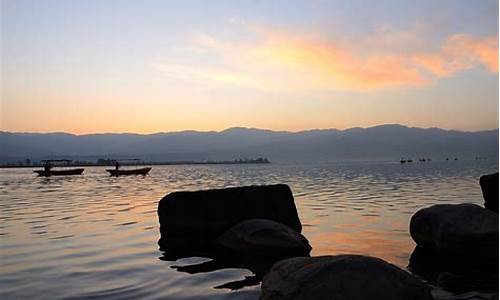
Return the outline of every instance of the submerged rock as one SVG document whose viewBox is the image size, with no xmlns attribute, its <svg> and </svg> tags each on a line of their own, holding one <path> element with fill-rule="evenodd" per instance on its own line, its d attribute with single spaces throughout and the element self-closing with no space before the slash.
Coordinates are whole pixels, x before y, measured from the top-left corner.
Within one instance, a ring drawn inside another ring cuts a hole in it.
<svg viewBox="0 0 500 300">
<path fill-rule="evenodd" d="M 250 219 L 237 224 L 221 235 L 217 240 L 217 244 L 234 253 L 264 257 L 281 257 L 308 256 L 311 250 L 311 246 L 303 235 L 286 225 L 269 220 L 263 219 Z"/>
<path fill-rule="evenodd" d="M 338 255 L 340 256 L 300 257 L 283 260 L 275 264 L 267 275 L 263 277 L 261 300 L 310 299 L 362 300 L 369 299 L 399 300 L 403 299 L 412 300 L 432 300 L 429 287 L 423 283 L 417 278 L 395 266 L 377 258 L 357 255 Z"/>
<path fill-rule="evenodd" d="M 481 188 L 484 200 L 484 206 L 489 209 L 497 213 L 499 212 L 499 173 L 485 175 L 481 176 L 479 181 Z"/>
<path fill-rule="evenodd" d="M 457 205 L 445 204 L 428 207 L 420 210 L 412 216 L 410 223 L 410 233 L 413 239 L 420 247 L 458 259 L 467 259 L 479 264 L 491 264 L 492 261 L 498 261 L 498 245 L 499 241 L 498 237 L 499 233 L 498 228 L 498 214 L 474 204 L 459 204 Z"/>
<path fill-rule="evenodd" d="M 161 246 L 167 237 L 203 239 L 214 240 L 231 227 L 247 219 L 259 218 L 272 220 L 287 225 L 299 233 L 302 228 L 297 212 L 292 193 L 289 187 L 283 184 L 276 185 L 254 186 L 187 192 L 177 192 L 171 193 L 161 199 L 158 208 L 158 213 L 160 225 L 161 238 L 159 242 Z"/>
</svg>

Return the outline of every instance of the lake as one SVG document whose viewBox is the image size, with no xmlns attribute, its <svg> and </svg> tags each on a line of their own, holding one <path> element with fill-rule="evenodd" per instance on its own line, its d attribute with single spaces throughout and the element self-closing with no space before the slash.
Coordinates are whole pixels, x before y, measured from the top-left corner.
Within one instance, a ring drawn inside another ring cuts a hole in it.
<svg viewBox="0 0 500 300">
<path fill-rule="evenodd" d="M 377 256 L 404 268 L 415 245 L 407 232 L 410 216 L 419 209 L 433 204 L 470 202 L 482 205 L 483 201 L 478 181 L 480 175 L 498 171 L 498 161 L 465 161 L 459 160 L 406 163 L 341 163 L 296 165 L 287 164 L 164 166 L 154 166 L 149 176 L 109 177 L 102 167 L 87 167 L 83 176 L 42 178 L 35 176 L 30 168 L 0 169 L 0 299 L 32 298 L 45 299 L 106 298 L 113 299 L 257 299 L 260 293 L 258 285 L 237 289 L 215 288 L 230 282 L 239 281 L 252 274 L 248 269 L 230 268 L 191 274 L 179 271 L 175 267 L 195 265 L 208 261 L 207 257 L 193 257 L 170 261 L 161 260 L 162 254 L 158 249 L 159 227 L 157 212 L 158 201 L 167 193 L 180 190 L 194 190 L 256 184 L 286 183 L 292 188 L 305 235 L 313 246 L 312 255 L 351 253 Z"/>
</svg>

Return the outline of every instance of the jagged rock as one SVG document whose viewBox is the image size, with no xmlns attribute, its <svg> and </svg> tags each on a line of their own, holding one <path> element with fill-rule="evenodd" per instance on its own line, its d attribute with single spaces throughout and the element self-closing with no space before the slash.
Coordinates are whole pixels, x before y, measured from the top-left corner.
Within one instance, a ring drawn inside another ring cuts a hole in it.
<svg viewBox="0 0 500 300">
<path fill-rule="evenodd" d="M 217 240 L 217 244 L 230 251 L 236 253 L 254 256 L 267 257 L 281 257 L 308 256 L 311 250 L 311 246 L 303 235 L 286 225 L 269 220 L 261 219 L 251 219 L 242 222 L 232 227 L 220 236 Z"/>
<path fill-rule="evenodd" d="M 158 213 L 160 225 L 161 238 L 159 242 L 160 246 L 169 238 L 203 239 L 214 240 L 231 227 L 247 219 L 259 218 L 272 220 L 287 225 L 299 233 L 302 228 L 297 212 L 292 193 L 289 187 L 283 184 L 276 185 L 253 186 L 186 192 L 174 192 L 169 194 L 161 199 L 158 206 Z"/>
<path fill-rule="evenodd" d="M 417 278 L 393 265 L 377 258 L 357 255 L 338 255 L 340 256 L 303 257 L 292 258 L 280 261 L 273 266 L 268 274 L 263 277 L 261 300 L 294 300 L 311 299 L 320 300 L 324 299 L 349 300 L 381 299 L 388 300 L 432 300 L 429 287 Z"/>
<path fill-rule="evenodd" d="M 410 233 L 414 241 L 422 248 L 427 249 L 459 259 L 469 259 L 480 264 L 482 263 L 489 264 L 493 261 L 498 261 L 498 237 L 499 233 L 498 228 L 498 214 L 474 204 L 460 204 L 456 205 L 446 204 L 441 204 L 422 209 L 413 215 L 410 222 Z"/>
<path fill-rule="evenodd" d="M 489 209 L 497 213 L 499 212 L 499 173 L 485 175 L 481 176 L 479 181 L 481 188 L 484 200 L 484 206 Z"/>
</svg>

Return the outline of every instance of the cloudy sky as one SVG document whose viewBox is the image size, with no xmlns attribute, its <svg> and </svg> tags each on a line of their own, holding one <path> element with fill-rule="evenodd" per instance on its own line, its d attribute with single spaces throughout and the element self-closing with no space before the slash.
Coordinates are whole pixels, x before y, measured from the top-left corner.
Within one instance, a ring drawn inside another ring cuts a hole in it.
<svg viewBox="0 0 500 300">
<path fill-rule="evenodd" d="M 191 129 L 200 130 L 219 130 L 234 126 L 241 126 L 295 131 L 316 128 L 345 128 L 392 123 L 423 127 L 436 127 L 476 131 L 498 127 L 498 0 L 346 1 L 133 1 L 121 0 L 51 1 L 1 0 L 1 73 L 2 77 L 1 128 L 8 131 L 94 133 L 99 132 L 132 132 L 145 133 Z"/>
</svg>

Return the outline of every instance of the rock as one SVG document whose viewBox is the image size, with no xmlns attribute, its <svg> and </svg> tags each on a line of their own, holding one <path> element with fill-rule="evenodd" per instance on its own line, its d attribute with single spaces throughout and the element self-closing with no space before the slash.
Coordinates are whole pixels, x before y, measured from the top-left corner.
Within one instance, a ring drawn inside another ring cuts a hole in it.
<svg viewBox="0 0 500 300">
<path fill-rule="evenodd" d="M 357 255 L 338 255 L 340 256 L 302 257 L 292 258 L 280 261 L 273 266 L 268 274 L 264 276 L 262 285 L 261 300 L 290 300 L 315 299 L 358 300 L 372 299 L 397 300 L 405 299 L 432 300 L 429 287 L 415 277 L 393 265 L 377 258 Z"/>
<path fill-rule="evenodd" d="M 278 185 L 252 186 L 209 190 L 189 192 L 174 192 L 169 194 L 161 199 L 158 206 L 158 213 L 160 225 L 161 238 L 159 242 L 160 247 L 167 237 L 215 240 L 220 235 L 233 226 L 247 219 L 259 218 L 272 220 L 287 225 L 298 232 L 302 229 L 291 190 L 286 184 L 276 184 Z"/>
<path fill-rule="evenodd" d="M 498 291 L 498 277 L 487 280 L 485 278 L 468 276 L 464 276 L 448 272 L 443 272 L 438 275 L 437 281 L 437 285 L 448 291 L 451 291 L 455 293 L 463 293 L 473 291 Z"/>
<path fill-rule="evenodd" d="M 441 204 L 422 209 L 413 215 L 410 222 L 410 233 L 413 239 L 420 247 L 459 259 L 469 259 L 479 263 L 491 264 L 492 261 L 498 261 L 498 245 L 499 241 L 498 237 L 499 233 L 498 228 L 498 214 L 474 204 L 460 204 L 456 205 L 446 204 Z"/>
<path fill-rule="evenodd" d="M 485 175 L 481 176 L 479 181 L 481 188 L 484 200 L 484 206 L 489 209 L 497 213 L 499 212 L 499 173 Z"/>
<path fill-rule="evenodd" d="M 473 259 L 465 259 L 457 260 L 457 257 L 430 249 L 423 248 L 417 245 L 410 256 L 408 269 L 413 273 L 424 279 L 431 284 L 438 285 L 438 277 L 443 273 L 452 273 L 462 277 L 475 278 L 485 283 L 490 282 L 494 282 L 498 285 L 498 258 L 485 263 L 479 263 Z"/>
<path fill-rule="evenodd" d="M 434 300 L 498 300 L 498 293 L 489 293 L 473 292 L 469 292 L 460 294 L 456 294 L 448 292 L 440 288 L 434 287 L 431 292 Z"/>
<path fill-rule="evenodd" d="M 218 245 L 235 253 L 253 256 L 268 257 L 281 257 L 308 256 L 311 250 L 311 246 L 303 235 L 286 225 L 269 220 L 263 219 L 250 219 L 237 224 L 232 227 L 220 236 L 217 240 Z"/>
<path fill-rule="evenodd" d="M 430 284 L 441 287 L 452 293 L 461 293 L 473 291 L 489 292 L 494 291 L 498 291 L 498 259 L 480 263 L 476 260 L 472 259 L 458 259 L 454 256 L 438 252 L 431 249 L 427 249 L 417 246 L 411 254 L 408 269 L 414 274 L 425 280 Z"/>
</svg>

